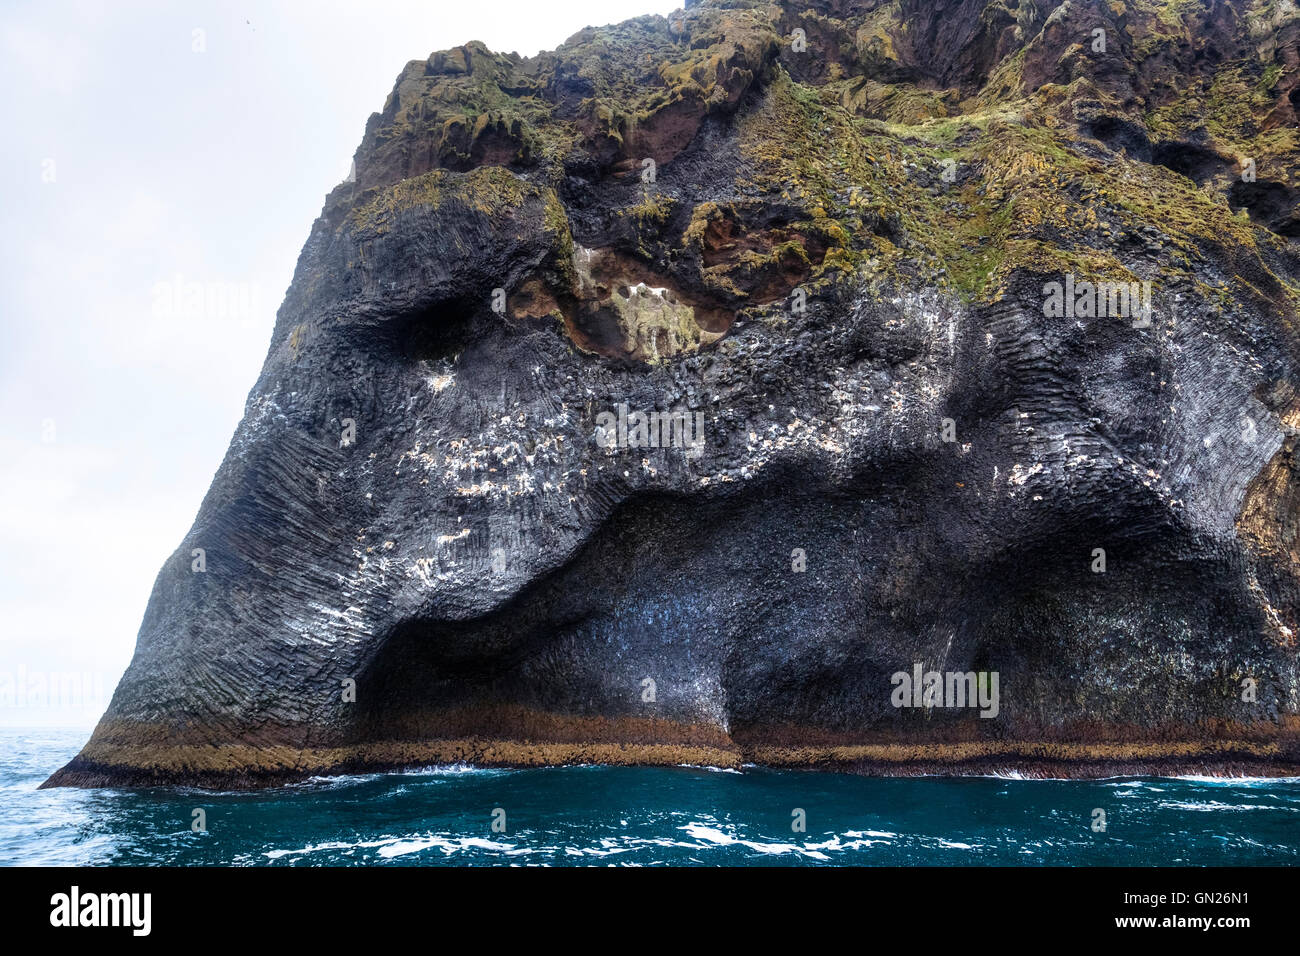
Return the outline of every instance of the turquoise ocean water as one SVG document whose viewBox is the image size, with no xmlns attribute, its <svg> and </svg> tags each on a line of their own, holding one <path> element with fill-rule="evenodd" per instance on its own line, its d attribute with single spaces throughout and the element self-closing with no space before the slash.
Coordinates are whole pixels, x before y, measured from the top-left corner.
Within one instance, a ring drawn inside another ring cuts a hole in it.
<svg viewBox="0 0 1300 956">
<path fill-rule="evenodd" d="M 1011 778 L 870 778 L 839 774 L 751 769 L 574 767 L 519 770 L 442 767 L 399 773 L 323 779 L 257 793 L 216 793 L 194 790 L 36 790 L 37 786 L 85 743 L 87 731 L 0 729 L 0 865 L 189 864 L 256 866 L 419 865 L 1295 865 L 1300 859 L 1300 779 L 1123 778 L 1098 781 L 1027 780 Z M 206 833 L 192 830 L 195 808 L 205 811 Z M 1106 831 L 1092 831 L 1096 809 L 1106 811 Z M 792 828 L 801 809 L 807 830 Z"/>
</svg>

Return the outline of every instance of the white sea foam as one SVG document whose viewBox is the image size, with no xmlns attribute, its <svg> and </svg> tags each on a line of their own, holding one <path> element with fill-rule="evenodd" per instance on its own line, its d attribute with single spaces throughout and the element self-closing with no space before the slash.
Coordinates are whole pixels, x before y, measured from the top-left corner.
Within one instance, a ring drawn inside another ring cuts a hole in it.
<svg viewBox="0 0 1300 956">
<path fill-rule="evenodd" d="M 280 849 L 268 851 L 262 854 L 269 859 L 276 860 L 289 856 L 303 855 L 326 851 L 350 851 L 359 849 L 376 850 L 379 857 L 389 859 L 436 848 L 448 855 L 461 851 L 475 849 L 486 850 L 507 855 L 516 855 L 532 853 L 532 849 L 475 837 L 468 837 L 443 834 L 429 834 L 423 836 L 385 837 L 377 840 L 350 842 L 335 841 L 313 844 L 297 849 Z"/>
<path fill-rule="evenodd" d="M 432 849 L 439 850 L 447 855 L 470 849 L 480 849 L 508 855 L 524 855 L 534 852 L 530 849 L 511 844 L 489 840 L 479 837 L 467 837 L 442 834 L 432 834 L 424 837 L 400 839 L 378 849 L 378 856 L 385 858 L 393 858 Z"/>
<path fill-rule="evenodd" d="M 485 776 L 504 775 L 512 772 L 511 768 L 487 767 L 481 767 L 461 762 L 452 764 L 433 765 L 401 771 L 401 773 L 411 775 L 444 776 L 476 775 Z"/>
<path fill-rule="evenodd" d="M 828 860 L 828 856 L 809 846 L 788 843 L 762 842 L 742 839 L 719 829 L 700 823 L 692 823 L 678 828 L 687 832 L 690 836 L 715 846 L 743 846 L 757 852 L 772 855 L 781 855 L 789 853 L 795 853 L 815 859 Z"/>
<path fill-rule="evenodd" d="M 282 849 L 267 851 L 263 855 L 270 859 L 280 859 L 287 856 L 302 855 L 323 851 L 342 850 L 349 850 L 359 848 L 368 848 L 382 845 L 384 841 L 379 841 L 354 843 L 334 841 L 317 844 L 313 844 L 297 849 Z"/>
<path fill-rule="evenodd" d="M 682 763 L 675 766 L 690 769 L 695 769 L 718 773 L 741 774 L 741 770 L 734 768 L 721 767 L 710 765 L 699 765 L 686 763 Z"/>
<path fill-rule="evenodd" d="M 1218 776 L 1190 775 L 1181 775 L 1170 778 L 1178 780 L 1213 785 L 1257 786 L 1279 784 L 1295 784 L 1300 783 L 1300 777 Z"/>
<path fill-rule="evenodd" d="M 464 763 L 422 766 L 382 772 L 335 775 L 317 775 L 298 782 L 287 785 L 286 789 L 309 787 L 316 789 L 329 789 L 355 786 L 394 776 L 402 777 L 479 775 L 486 776 L 506 774 L 512 772 L 509 768 L 498 768 L 478 767 Z M 211 791 L 200 791 L 206 793 Z"/>
<path fill-rule="evenodd" d="M 1189 801 L 1163 801 L 1159 803 L 1159 808 L 1166 809 L 1188 810 L 1202 812 L 1245 811 L 1258 810 L 1294 812 L 1300 812 L 1300 807 L 1275 804 L 1267 804 L 1251 803 L 1235 804 L 1212 800 L 1203 802 Z"/>
</svg>

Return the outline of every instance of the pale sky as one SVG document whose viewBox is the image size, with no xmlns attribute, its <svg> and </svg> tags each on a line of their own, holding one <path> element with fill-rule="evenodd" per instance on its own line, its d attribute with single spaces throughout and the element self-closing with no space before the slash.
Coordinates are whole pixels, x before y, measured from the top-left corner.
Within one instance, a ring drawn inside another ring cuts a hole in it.
<svg viewBox="0 0 1300 956">
<path fill-rule="evenodd" d="M 556 46 L 584 26 L 674 10 L 681 0 L 609 0 L 434 2 L 74 2 L 5 0 L 0 21 L 0 310 L 0 725 L 85 725 L 97 720 L 128 661 L 156 573 L 186 533 L 233 433 L 267 350 L 276 310 L 326 192 L 345 177 L 369 114 L 379 110 L 405 62 L 478 38 L 497 51 L 530 55 Z M 40 688 L 60 680 L 84 701 L 40 701 Z M 169 301 L 175 288 L 205 293 L 203 309 Z"/>
</svg>

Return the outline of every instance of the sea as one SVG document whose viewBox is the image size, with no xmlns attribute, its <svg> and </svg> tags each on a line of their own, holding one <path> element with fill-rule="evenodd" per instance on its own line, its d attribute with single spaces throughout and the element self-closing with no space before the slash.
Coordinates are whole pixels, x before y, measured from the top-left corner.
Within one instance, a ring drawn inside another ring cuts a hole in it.
<svg viewBox="0 0 1300 956">
<path fill-rule="evenodd" d="M 576 766 L 519 770 L 437 766 L 403 772 L 322 778 L 259 792 L 212 792 L 186 788 L 37 790 L 45 778 L 74 755 L 89 735 L 85 729 L 0 729 L 0 865 L 429 866 L 859 866 L 892 865 L 1154 866 L 1295 865 L 1300 855 L 1300 778 L 1138 777 L 1080 781 L 1025 779 L 1013 776 L 877 778 L 834 773 L 753 768 Z"/>
</svg>

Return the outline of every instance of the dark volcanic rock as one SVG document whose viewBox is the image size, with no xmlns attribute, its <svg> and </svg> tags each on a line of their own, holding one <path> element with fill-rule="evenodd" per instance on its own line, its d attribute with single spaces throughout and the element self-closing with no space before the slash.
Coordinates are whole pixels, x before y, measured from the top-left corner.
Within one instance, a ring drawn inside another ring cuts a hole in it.
<svg viewBox="0 0 1300 956">
<path fill-rule="evenodd" d="M 1291 3 L 791 0 L 780 4 L 718 2 L 578 33 L 559 50 L 525 60 L 470 45 L 409 64 L 357 150 L 356 179 L 333 190 L 307 241 L 245 417 L 191 531 L 158 576 L 132 662 L 91 742 L 49 784 L 263 786 L 314 774 L 460 760 L 507 765 L 588 761 L 832 766 L 879 773 L 1016 767 L 1027 773 L 1084 774 L 1142 770 L 1300 772 L 1298 436 L 1297 13 Z M 893 674 L 974 671 L 998 707 L 895 707 Z M 1112 296 L 1052 308 L 1050 286 L 1106 282 L 1132 289 L 1152 310 L 1135 318 Z M 638 413 L 672 414 L 664 447 L 632 447 Z"/>
</svg>

